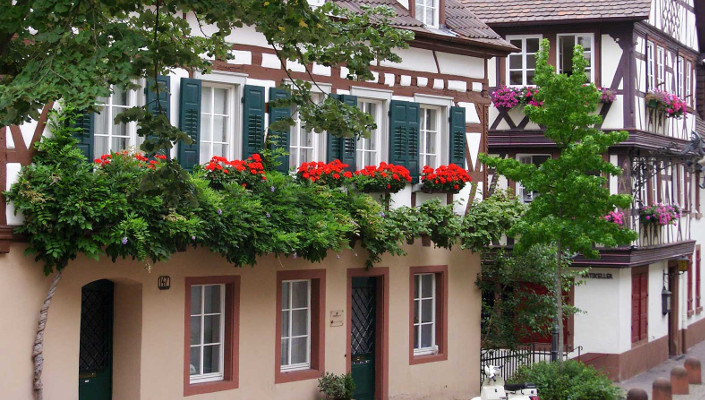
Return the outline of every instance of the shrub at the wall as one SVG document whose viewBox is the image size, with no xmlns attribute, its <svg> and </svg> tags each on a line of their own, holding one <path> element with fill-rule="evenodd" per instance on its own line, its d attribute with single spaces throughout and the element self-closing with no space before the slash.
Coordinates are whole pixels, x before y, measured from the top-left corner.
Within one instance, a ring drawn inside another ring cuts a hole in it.
<svg viewBox="0 0 705 400">
<path fill-rule="evenodd" d="M 520 368 L 511 380 L 513 382 L 531 382 L 536 384 L 541 400 L 618 400 L 623 399 L 622 390 L 614 384 L 608 377 L 591 366 L 576 361 L 571 360 L 560 363 L 549 363 L 543 362 Z"/>
</svg>

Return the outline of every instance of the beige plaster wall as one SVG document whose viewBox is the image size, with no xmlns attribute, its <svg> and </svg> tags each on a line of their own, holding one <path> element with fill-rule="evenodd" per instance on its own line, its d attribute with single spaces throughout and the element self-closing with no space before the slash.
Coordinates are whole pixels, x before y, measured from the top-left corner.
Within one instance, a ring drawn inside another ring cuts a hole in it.
<svg viewBox="0 0 705 400">
<path fill-rule="evenodd" d="M 220 257 L 205 250 L 191 250 L 176 255 L 168 262 L 149 266 L 129 260 L 112 263 L 108 258 L 97 261 L 80 258 L 67 267 L 51 307 L 45 340 L 45 400 L 75 400 L 77 396 L 81 286 L 98 279 L 109 279 L 116 282 L 115 377 L 121 388 L 115 388 L 115 400 L 129 399 L 156 400 L 183 398 L 184 296 L 184 277 L 237 274 L 241 276 L 239 363 L 239 389 L 188 397 L 191 399 L 262 399 L 301 400 L 319 398 L 314 380 L 274 384 L 275 300 L 277 270 L 326 268 L 326 312 L 346 309 L 347 269 L 364 267 L 365 251 L 341 251 L 339 259 L 332 253 L 323 263 L 312 264 L 300 259 L 265 257 L 254 267 L 234 268 Z M 479 257 L 467 251 L 448 251 L 423 247 L 418 240 L 406 257 L 384 257 L 379 266 L 390 269 L 389 399 L 466 399 L 479 392 L 480 312 L 480 294 L 473 284 L 479 269 Z M 0 383 L 4 399 L 31 400 L 31 352 L 38 311 L 51 280 L 43 276 L 41 269 L 31 258 L 23 256 L 23 245 L 13 244 L 11 253 L 0 255 L 0 302 L 6 309 L 0 329 Z M 449 360 L 425 364 L 409 365 L 409 266 L 448 265 L 449 291 Z M 325 370 L 342 374 L 346 367 L 346 327 L 327 327 L 325 333 Z M 157 287 L 157 278 L 161 275 L 171 276 L 171 290 L 161 291 Z"/>
</svg>

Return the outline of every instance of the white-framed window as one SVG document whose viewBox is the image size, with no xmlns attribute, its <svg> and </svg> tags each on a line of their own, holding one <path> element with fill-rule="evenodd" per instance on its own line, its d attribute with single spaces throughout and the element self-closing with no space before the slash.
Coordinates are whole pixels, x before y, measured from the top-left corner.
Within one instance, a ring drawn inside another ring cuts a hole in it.
<svg viewBox="0 0 705 400">
<path fill-rule="evenodd" d="M 572 60 L 574 47 L 577 45 L 581 45 L 584 50 L 584 56 L 588 63 L 585 70 L 587 77 L 590 81 L 594 81 L 594 34 L 558 34 L 558 55 L 559 73 L 572 74 L 573 68 L 573 64 Z"/>
<path fill-rule="evenodd" d="M 549 155 L 518 155 L 517 158 L 521 163 L 526 164 L 533 164 L 538 167 L 544 162 L 552 157 Z M 517 183 L 517 195 L 521 202 L 527 204 L 532 202 L 534 198 L 538 195 L 538 192 L 526 190 L 520 183 Z"/>
<path fill-rule="evenodd" d="M 693 100 L 692 96 L 693 90 L 693 78 L 692 80 L 693 72 L 692 63 L 689 59 L 686 63 L 685 89 L 685 96 L 687 104 L 691 106 L 693 105 Z"/>
<path fill-rule="evenodd" d="M 656 88 L 664 90 L 665 74 L 665 53 L 664 48 L 657 46 L 657 54 L 656 63 L 657 79 Z"/>
<path fill-rule="evenodd" d="M 414 322 L 413 326 L 414 332 L 414 345 L 413 350 L 415 355 L 433 354 L 437 352 L 436 341 L 436 274 L 432 273 L 414 274 Z"/>
<path fill-rule="evenodd" d="M 677 88 L 677 95 L 682 99 L 685 93 L 685 87 L 684 89 L 685 81 L 684 71 L 685 69 L 685 62 L 684 58 L 679 56 L 677 59 L 677 78 L 676 82 Z"/>
<path fill-rule="evenodd" d="M 647 41 L 646 51 L 647 59 L 646 63 L 647 75 L 647 91 L 655 88 L 655 73 L 654 68 L 655 64 L 654 53 L 654 43 L 651 41 Z"/>
<path fill-rule="evenodd" d="M 235 125 L 233 119 L 233 101 L 232 88 L 225 85 L 209 84 L 202 85 L 201 102 L 200 152 L 199 158 L 202 163 L 206 162 L 214 156 L 218 156 L 227 158 L 231 158 L 233 143 L 233 129 Z"/>
<path fill-rule="evenodd" d="M 282 306 L 281 319 L 281 371 L 288 371 L 309 369 L 311 364 L 311 280 L 289 280 L 282 281 L 281 292 L 281 302 Z"/>
<path fill-rule="evenodd" d="M 190 383 L 196 383 L 223 380 L 224 372 L 225 306 L 225 284 L 209 284 L 207 285 L 191 285 L 190 328 Z"/>
<path fill-rule="evenodd" d="M 111 87 L 112 94 L 107 97 L 99 97 L 96 104 L 102 108 L 100 112 L 95 114 L 94 137 L 94 155 L 96 156 L 128 149 L 131 147 L 135 147 L 139 144 L 136 129 L 136 124 L 133 122 L 127 124 L 123 123 L 115 123 L 114 118 L 127 109 L 138 105 L 138 95 L 139 91 L 133 90 L 123 90 L 115 86 Z"/>
<path fill-rule="evenodd" d="M 509 54 L 507 57 L 507 86 L 527 86 L 534 85 L 534 78 L 536 63 L 536 54 L 538 53 L 542 36 L 507 36 L 507 40 L 513 45 L 520 49 L 520 52 Z"/>
<path fill-rule="evenodd" d="M 370 165 L 378 165 L 381 161 L 381 102 L 368 100 L 358 100 L 358 107 L 364 112 L 372 116 L 377 125 L 376 129 L 370 132 L 370 137 L 357 139 L 357 152 L 356 159 L 357 169 L 361 169 Z"/>
<path fill-rule="evenodd" d="M 289 152 L 290 168 L 296 168 L 305 162 L 316 161 L 316 155 L 318 152 L 318 144 L 321 136 L 313 131 L 306 128 L 305 124 L 297 116 L 295 125 L 291 126 L 290 137 L 290 147 Z"/>
<path fill-rule="evenodd" d="M 441 110 L 437 107 L 422 106 L 420 109 L 420 133 L 419 154 L 420 170 L 426 165 L 435 168 L 441 164 L 440 146 L 441 147 L 440 139 L 441 131 Z"/>
<path fill-rule="evenodd" d="M 416 19 L 420 21 L 426 25 L 434 28 L 438 28 L 439 24 L 439 0 L 415 0 L 415 11 Z"/>
</svg>

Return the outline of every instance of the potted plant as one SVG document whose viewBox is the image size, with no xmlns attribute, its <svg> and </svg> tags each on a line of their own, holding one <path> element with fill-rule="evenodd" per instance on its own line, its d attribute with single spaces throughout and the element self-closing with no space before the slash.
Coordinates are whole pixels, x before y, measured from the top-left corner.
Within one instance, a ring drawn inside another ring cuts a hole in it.
<svg viewBox="0 0 705 400">
<path fill-rule="evenodd" d="M 406 167 L 381 162 L 379 166 L 368 166 L 354 173 L 354 182 L 357 190 L 365 193 L 378 192 L 383 194 L 383 201 L 385 209 L 389 210 L 390 196 L 391 193 L 396 193 L 403 189 L 406 185 L 412 181 L 409 171 Z"/>
<path fill-rule="evenodd" d="M 666 116 L 670 118 L 680 118 L 687 114 L 687 107 L 685 102 L 676 95 L 667 92 L 659 89 L 655 89 L 646 94 L 645 99 L 647 107 L 649 107 L 666 113 Z"/>
<path fill-rule="evenodd" d="M 351 400 L 354 392 L 355 385 L 350 373 L 337 375 L 327 372 L 325 372 L 322 377 L 318 379 L 318 387 L 320 392 L 323 393 L 326 400 Z"/>
<path fill-rule="evenodd" d="M 246 188 L 252 188 L 254 185 L 266 180 L 265 172 L 260 154 L 254 154 L 245 160 L 234 160 L 230 161 L 223 157 L 215 156 L 204 166 L 206 172 L 206 176 L 211 182 L 211 187 L 217 188 L 221 188 L 227 183 L 235 182 Z"/>
<path fill-rule="evenodd" d="M 652 204 L 640 210 L 640 220 L 642 224 L 654 226 L 677 225 L 677 221 L 680 216 L 680 208 L 676 205 L 666 205 L 662 203 L 652 203 Z"/>
<path fill-rule="evenodd" d="M 329 163 L 317 162 L 305 162 L 298 168 L 296 176 L 298 181 L 309 183 L 314 183 L 327 186 L 331 188 L 341 187 L 345 181 L 352 178 L 352 173 L 344 170 L 349 166 L 337 159 Z"/>
<path fill-rule="evenodd" d="M 513 108 L 527 105 L 540 106 L 543 104 L 534 100 L 534 96 L 538 93 L 539 89 L 535 87 L 523 87 L 519 88 L 515 87 L 509 87 L 502 85 L 491 94 L 491 100 L 494 106 L 499 109 L 509 110 Z"/>
<path fill-rule="evenodd" d="M 422 191 L 426 193 L 458 193 L 471 179 L 466 170 L 452 163 L 448 165 L 442 165 L 435 169 L 428 166 L 424 166 L 421 177 Z"/>
<path fill-rule="evenodd" d="M 597 89 L 600 93 L 600 97 L 599 102 L 603 104 L 609 104 L 613 103 L 616 97 L 616 93 L 611 89 L 610 88 L 606 88 L 598 87 Z"/>
</svg>

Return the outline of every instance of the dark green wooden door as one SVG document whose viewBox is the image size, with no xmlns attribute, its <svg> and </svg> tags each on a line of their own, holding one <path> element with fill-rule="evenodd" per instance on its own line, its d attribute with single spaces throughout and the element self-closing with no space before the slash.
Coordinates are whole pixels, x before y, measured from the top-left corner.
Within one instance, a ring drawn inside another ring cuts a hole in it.
<svg viewBox="0 0 705 400">
<path fill-rule="evenodd" d="M 352 284 L 351 337 L 351 372 L 355 385 L 355 392 L 353 398 L 357 400 L 374 400 L 375 388 L 375 360 L 376 338 L 376 278 L 353 278 Z"/>
<path fill-rule="evenodd" d="M 112 353 L 113 297 L 113 282 L 106 280 L 99 280 L 82 287 L 79 371 L 79 400 L 110 400 L 112 392 Z"/>
</svg>

